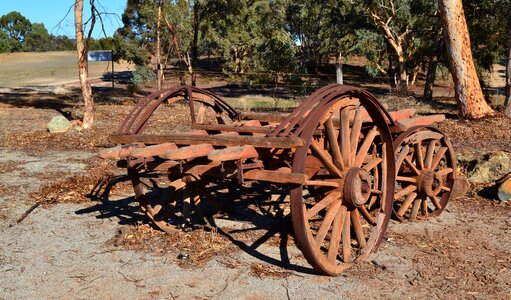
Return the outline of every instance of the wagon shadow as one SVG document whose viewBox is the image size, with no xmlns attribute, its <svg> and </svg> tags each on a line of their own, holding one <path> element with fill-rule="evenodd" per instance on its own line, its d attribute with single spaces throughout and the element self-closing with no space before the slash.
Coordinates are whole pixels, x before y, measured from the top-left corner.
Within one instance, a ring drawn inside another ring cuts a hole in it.
<svg viewBox="0 0 511 300">
<path fill-rule="evenodd" d="M 208 223 L 205 227 L 195 230 L 210 230 L 214 228 L 216 232 L 224 237 L 241 250 L 253 257 L 264 262 L 287 270 L 305 274 L 318 274 L 311 268 L 295 264 L 290 261 L 288 246 L 292 233 L 290 215 L 284 216 L 282 210 L 273 215 L 271 213 L 275 208 L 281 205 L 287 193 L 285 189 L 271 191 L 279 195 L 275 200 L 268 200 L 269 196 L 267 187 L 257 186 L 250 188 L 238 188 L 236 199 L 224 199 L 230 206 L 216 216 L 210 215 L 205 216 Z M 148 219 L 140 209 L 134 196 L 114 197 L 110 196 L 112 190 L 116 185 L 130 181 L 127 175 L 121 175 L 115 177 L 106 183 L 99 182 L 88 195 L 95 204 L 89 207 L 77 210 L 75 213 L 79 215 L 86 214 L 95 214 L 97 219 L 106 219 L 117 218 L 120 225 L 134 226 L 138 224 L 149 223 Z M 260 247 L 269 243 L 278 248 L 279 258 L 263 253 Z M 235 229 L 227 227 L 221 224 L 225 219 L 240 224 L 252 224 L 247 228 Z M 162 190 L 156 189 L 149 189 L 145 194 L 148 200 L 162 196 Z M 248 241 L 243 236 L 250 236 Z M 278 245 L 274 244 L 277 239 Z"/>
</svg>

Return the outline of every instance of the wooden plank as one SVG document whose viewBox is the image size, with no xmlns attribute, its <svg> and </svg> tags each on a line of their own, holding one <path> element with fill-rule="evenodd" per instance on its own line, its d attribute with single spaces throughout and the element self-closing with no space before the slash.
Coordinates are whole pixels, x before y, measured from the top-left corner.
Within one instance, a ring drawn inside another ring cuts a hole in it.
<svg viewBox="0 0 511 300">
<path fill-rule="evenodd" d="M 122 157 L 126 157 L 130 156 L 131 151 L 141 146 L 138 144 L 127 144 L 125 145 L 119 145 L 111 148 L 101 149 L 98 155 L 102 158 L 105 159 L 117 159 Z"/>
<path fill-rule="evenodd" d="M 196 176 L 200 176 L 216 168 L 220 165 L 220 162 L 212 162 L 206 165 L 196 165 L 185 171 L 182 173 Z"/>
<path fill-rule="evenodd" d="M 285 173 L 276 171 L 262 170 L 250 170 L 243 174 L 244 179 L 251 180 L 267 181 L 269 182 L 287 184 L 304 184 L 307 180 L 306 174 L 290 173 Z"/>
<path fill-rule="evenodd" d="M 242 124 L 236 123 L 230 124 L 197 124 L 193 125 L 193 128 L 211 131 L 233 132 L 248 133 L 264 133 L 266 134 L 272 132 L 274 128 L 266 126 L 246 126 Z"/>
<path fill-rule="evenodd" d="M 142 143 L 150 145 L 172 142 L 177 144 L 188 145 L 194 145 L 208 143 L 214 146 L 229 146 L 250 145 L 261 148 L 295 148 L 305 145 L 302 139 L 298 137 L 282 137 L 236 136 L 215 135 L 201 136 L 189 134 L 173 134 L 171 135 L 111 135 L 108 139 L 110 142 L 123 144 L 134 143 Z"/>
<path fill-rule="evenodd" d="M 215 161 L 226 161 L 243 159 L 254 158 L 258 157 L 258 153 L 254 147 L 250 145 L 245 145 L 243 146 L 238 146 L 230 147 L 222 149 L 215 150 L 208 153 L 208 159 Z"/>
<path fill-rule="evenodd" d="M 389 112 L 389 114 L 393 121 L 396 122 L 402 120 L 411 118 L 415 115 L 416 111 L 415 109 L 411 108 L 409 109 L 404 109 L 402 110 Z M 363 124 L 364 123 L 372 122 L 372 120 L 368 113 L 363 106 L 359 108 L 360 112 L 360 116 L 359 116 L 362 120 Z M 350 112 L 350 124 L 354 123 L 355 117 L 355 111 L 351 111 L 353 112 Z M 332 119 L 335 126 L 339 128 L 339 118 L 335 117 L 332 118 Z"/>
<path fill-rule="evenodd" d="M 403 119 L 396 122 L 396 126 L 391 130 L 394 132 L 401 132 L 405 131 L 409 128 L 416 126 L 426 126 L 431 125 L 435 123 L 444 121 L 446 119 L 444 114 L 438 114 L 437 115 L 421 116 L 415 117 L 413 118 Z"/>
<path fill-rule="evenodd" d="M 184 160 L 189 159 L 206 156 L 209 152 L 215 150 L 211 144 L 197 144 L 199 145 L 194 145 L 182 147 L 172 150 L 170 150 L 161 155 L 161 157 L 173 160 Z"/>
<path fill-rule="evenodd" d="M 177 148 L 176 144 L 174 143 L 164 143 L 162 144 L 147 146 L 135 149 L 131 152 L 131 156 L 138 158 L 143 157 L 148 157 L 157 156 L 161 155 L 170 150 L 173 150 Z"/>
</svg>

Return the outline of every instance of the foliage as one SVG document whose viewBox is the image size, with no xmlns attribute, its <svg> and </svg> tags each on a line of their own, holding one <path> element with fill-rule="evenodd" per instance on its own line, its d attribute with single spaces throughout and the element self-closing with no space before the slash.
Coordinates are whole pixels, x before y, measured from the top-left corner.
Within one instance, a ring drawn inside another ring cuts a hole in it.
<svg viewBox="0 0 511 300">
<path fill-rule="evenodd" d="M 22 45 L 22 50 L 29 52 L 40 52 L 47 51 L 51 50 L 52 46 L 52 38 L 42 23 L 34 23 L 29 31 L 25 34 L 24 41 Z"/>
<path fill-rule="evenodd" d="M 511 10 L 511 0 L 465 0 L 463 3 L 471 39 L 471 47 L 478 71 L 487 70 L 491 70 L 493 65 L 498 62 L 505 54 L 508 46 L 509 36 L 509 28 L 511 25 L 508 14 Z"/>
<path fill-rule="evenodd" d="M 10 52 L 12 48 L 11 49 L 11 44 L 9 40 L 9 38 L 6 32 L 2 30 L 0 30 L 0 53 Z"/>
<path fill-rule="evenodd" d="M 156 80 L 156 76 L 153 70 L 147 66 L 143 66 L 137 65 L 135 70 L 132 75 L 133 75 L 132 82 L 131 86 L 129 88 L 131 93 L 133 93 L 140 89 L 143 85 L 150 82 L 154 82 Z"/>
<path fill-rule="evenodd" d="M 22 43 L 24 42 L 26 33 L 31 29 L 31 22 L 18 12 L 14 11 L 0 17 L 0 30 L 4 31 L 7 35 L 10 45 L 11 51 L 20 51 L 22 48 Z"/>
<path fill-rule="evenodd" d="M 32 23 L 18 12 L 12 12 L 0 17 L 0 53 L 9 52 L 21 52 L 19 51 L 30 52 L 59 51 L 64 51 L 75 50 L 75 41 L 66 36 L 57 36 L 50 34 L 42 23 Z M 110 38 L 104 39 L 92 40 L 92 44 L 99 49 L 106 47 L 106 49 L 112 49 Z"/>
</svg>

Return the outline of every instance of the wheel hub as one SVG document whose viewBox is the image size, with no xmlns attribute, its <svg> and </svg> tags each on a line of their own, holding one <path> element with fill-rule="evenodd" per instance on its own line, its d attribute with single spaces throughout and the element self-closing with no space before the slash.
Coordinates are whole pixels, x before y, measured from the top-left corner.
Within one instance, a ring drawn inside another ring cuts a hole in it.
<svg viewBox="0 0 511 300">
<path fill-rule="evenodd" d="M 442 178 L 436 174 L 433 170 L 424 170 L 418 177 L 417 183 L 418 191 L 423 194 L 429 197 L 433 197 L 438 195 L 441 191 L 442 183 Z"/>
<path fill-rule="evenodd" d="M 371 177 L 369 173 L 363 169 L 357 168 L 351 168 L 346 175 L 344 183 L 343 196 L 344 200 L 347 204 L 353 208 L 360 207 L 364 205 L 369 199 L 371 194 Z"/>
</svg>

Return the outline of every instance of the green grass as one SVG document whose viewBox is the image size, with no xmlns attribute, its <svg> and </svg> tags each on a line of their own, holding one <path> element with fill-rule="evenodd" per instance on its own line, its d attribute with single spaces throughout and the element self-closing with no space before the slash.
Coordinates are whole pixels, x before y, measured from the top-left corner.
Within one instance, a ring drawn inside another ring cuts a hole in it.
<svg viewBox="0 0 511 300">
<path fill-rule="evenodd" d="M 78 66 L 76 52 L 70 51 L 61 51 L 57 52 L 25 53 L 8 53 L 0 54 L 0 87 L 19 87 L 38 86 L 59 85 L 78 81 Z M 89 74 L 90 78 L 98 78 L 104 73 L 112 69 L 108 62 L 89 62 Z M 118 66 L 116 63 L 114 71 L 119 71 L 126 68 L 126 64 Z"/>
<path fill-rule="evenodd" d="M 263 96 L 245 96 L 238 98 L 225 98 L 224 100 L 232 106 L 237 109 L 243 110 L 260 111 L 289 111 L 298 106 L 301 101 L 297 99 L 293 99 L 275 98 Z"/>
</svg>

